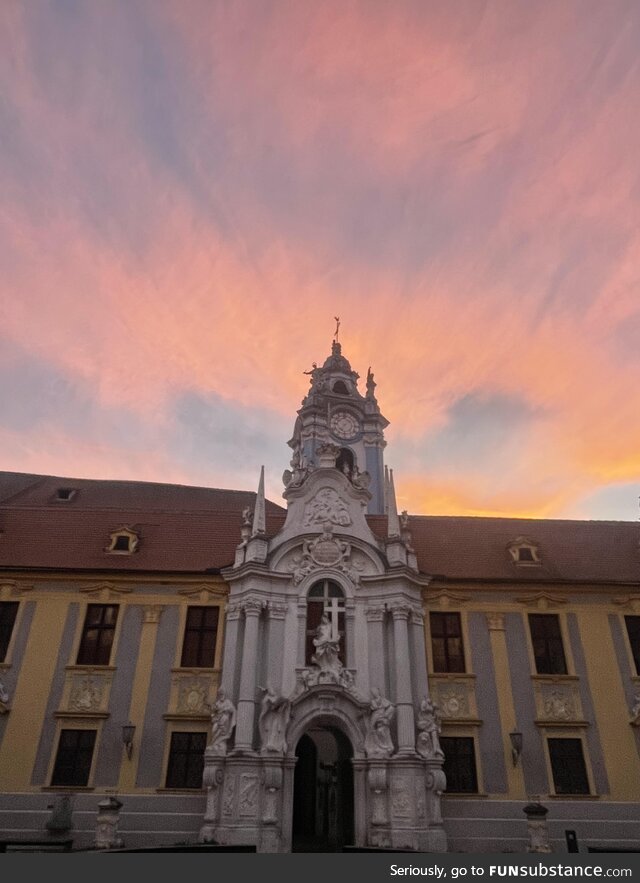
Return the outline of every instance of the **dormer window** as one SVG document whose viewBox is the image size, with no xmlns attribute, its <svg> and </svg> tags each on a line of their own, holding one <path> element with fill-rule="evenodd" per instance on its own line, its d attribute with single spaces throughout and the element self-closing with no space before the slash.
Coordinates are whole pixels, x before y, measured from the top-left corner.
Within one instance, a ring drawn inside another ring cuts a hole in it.
<svg viewBox="0 0 640 883">
<path fill-rule="evenodd" d="M 538 545 L 525 537 L 518 537 L 509 544 L 507 548 L 513 562 L 519 566 L 538 566 L 542 564 Z"/>
<path fill-rule="evenodd" d="M 56 491 L 52 501 L 57 502 L 70 502 L 77 493 L 77 489 L 69 487 L 60 487 L 56 489 Z"/>
<path fill-rule="evenodd" d="M 345 382 L 341 380 L 337 380 L 333 385 L 332 390 L 335 393 L 341 395 L 349 395 L 349 391 Z"/>
<path fill-rule="evenodd" d="M 139 538 L 138 534 L 132 528 L 124 527 L 115 531 L 110 534 L 110 542 L 105 550 L 107 553 L 124 555 L 133 554 L 137 549 Z"/>
</svg>

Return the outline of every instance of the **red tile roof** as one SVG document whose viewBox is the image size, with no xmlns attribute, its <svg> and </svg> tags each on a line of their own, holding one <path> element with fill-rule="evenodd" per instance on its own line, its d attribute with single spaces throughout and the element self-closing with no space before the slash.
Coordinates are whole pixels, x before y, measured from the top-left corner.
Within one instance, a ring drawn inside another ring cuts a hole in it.
<svg viewBox="0 0 640 883">
<path fill-rule="evenodd" d="M 128 481 L 104 481 L 0 472 L 0 568 L 39 568 L 130 571 L 202 572 L 226 566 L 233 562 L 242 524 L 242 509 L 255 506 L 256 493 L 252 492 Z M 132 527 L 141 536 L 138 548 L 133 555 L 113 555 L 105 552 L 110 533 L 123 526 Z M 274 534 L 284 521 L 285 509 L 266 501 L 267 531 Z M 77 491 L 69 502 L 55 502 L 57 488 L 71 488 Z"/>
<path fill-rule="evenodd" d="M 27 568 L 200 573 L 232 564 L 239 540 L 243 508 L 255 506 L 255 493 L 251 492 L 141 482 L 103 481 L 0 472 L 0 568 Z M 441 516 L 410 516 L 409 525 L 420 571 L 450 580 L 471 580 L 523 582 L 563 581 L 640 584 L 640 524 L 633 522 L 583 521 Z M 124 525 L 137 530 L 141 540 L 134 555 L 111 555 L 104 552 L 111 532 Z M 507 552 L 508 543 L 523 535 L 538 545 L 541 566 L 516 566 Z M 267 500 L 267 534 L 272 537 L 284 523 L 285 509 Z M 375 535 L 382 539 L 386 536 L 386 517 L 372 515 L 367 519 Z M 54 502 L 58 487 L 77 490 L 70 502 Z"/>
<path fill-rule="evenodd" d="M 560 520 L 453 516 L 410 516 L 409 527 L 420 570 L 426 573 L 451 579 L 539 582 L 552 581 L 640 583 L 640 524 L 636 522 Z M 507 545 L 522 535 L 538 546 L 541 566 L 516 565 L 507 550 Z M 371 530 L 379 537 L 386 536 L 386 517 L 373 516 L 368 519 Z"/>
</svg>

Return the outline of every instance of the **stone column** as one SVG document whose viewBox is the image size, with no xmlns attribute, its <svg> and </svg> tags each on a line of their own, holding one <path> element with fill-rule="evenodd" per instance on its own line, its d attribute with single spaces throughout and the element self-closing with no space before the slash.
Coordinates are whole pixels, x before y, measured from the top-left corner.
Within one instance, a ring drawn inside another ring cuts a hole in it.
<svg viewBox="0 0 640 883">
<path fill-rule="evenodd" d="M 241 614 L 241 605 L 236 601 L 229 601 L 224 612 L 225 621 L 224 628 L 224 643 L 222 669 L 220 683 L 224 688 L 229 696 L 232 696 L 234 691 L 234 671 L 238 638 L 240 616 Z"/>
<path fill-rule="evenodd" d="M 411 665 L 410 661 L 408 621 L 411 611 L 409 605 L 401 603 L 395 603 L 390 605 L 393 618 L 395 653 L 395 687 L 397 722 L 398 754 L 415 754 L 415 722 L 411 683 Z"/>
<path fill-rule="evenodd" d="M 298 640 L 297 663 L 298 667 L 303 668 L 307 665 L 305 658 L 306 638 L 307 603 L 306 595 L 299 599 L 297 611 L 298 633 Z"/>
<path fill-rule="evenodd" d="M 285 643 L 285 619 L 287 611 L 286 603 L 270 600 L 267 604 L 267 610 L 269 619 L 267 632 L 269 645 L 268 662 L 266 683 L 276 686 L 282 684 L 283 678 Z"/>
<path fill-rule="evenodd" d="M 383 690 L 385 684 L 384 667 L 385 646 L 383 625 L 385 612 L 382 606 L 367 607 L 365 611 L 368 625 L 368 654 L 370 683 L 372 687 L 378 687 Z"/>
<path fill-rule="evenodd" d="M 242 605 L 245 615 L 245 625 L 239 694 L 238 698 L 235 748 L 235 752 L 251 752 L 253 748 L 253 739 L 258 648 L 259 619 L 262 608 L 262 603 L 254 599 L 248 599 Z"/>
</svg>

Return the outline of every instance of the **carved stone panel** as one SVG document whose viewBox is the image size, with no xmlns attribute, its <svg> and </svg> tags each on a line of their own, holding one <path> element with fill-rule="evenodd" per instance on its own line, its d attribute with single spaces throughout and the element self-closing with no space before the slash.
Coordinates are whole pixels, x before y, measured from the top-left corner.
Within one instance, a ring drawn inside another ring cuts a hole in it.
<svg viewBox="0 0 640 883">
<path fill-rule="evenodd" d="M 392 783 L 391 798 L 392 813 L 394 817 L 405 818 L 410 818 L 412 815 L 413 804 L 412 797 L 413 790 L 411 781 L 404 777 L 399 777 Z"/>
<path fill-rule="evenodd" d="M 194 673 L 177 674 L 173 675 L 169 710 L 170 714 L 202 716 L 211 714 L 211 699 L 215 692 L 216 680 L 213 675 L 198 675 Z"/>
<path fill-rule="evenodd" d="M 78 676 L 73 679 L 69 700 L 69 710 L 89 712 L 102 710 L 103 700 L 106 685 L 104 677 L 96 676 Z"/>
<path fill-rule="evenodd" d="M 344 501 L 333 488 L 325 487 L 320 489 L 310 501 L 306 504 L 302 523 L 303 527 L 311 527 L 321 525 L 327 522 L 331 524 L 344 527 L 351 524 L 352 520 Z"/>
<path fill-rule="evenodd" d="M 222 814 L 226 817 L 230 817 L 234 815 L 234 810 L 236 787 L 236 781 L 235 776 L 227 772 L 225 776 L 225 781 L 223 795 L 223 805 Z"/>
<path fill-rule="evenodd" d="M 463 676 L 455 679 L 447 678 L 440 679 L 436 676 L 430 676 L 431 698 L 439 707 L 443 720 L 466 720 L 477 719 L 477 706 L 475 698 L 475 679 Z"/>
<path fill-rule="evenodd" d="M 183 678 L 180 683 L 178 691 L 178 696 L 177 711 L 187 713 L 201 713 L 208 711 L 208 692 L 209 684 L 204 681 L 196 679 L 192 680 Z"/>
<path fill-rule="evenodd" d="M 351 544 L 333 536 L 333 528 L 329 522 L 324 522 L 322 534 L 313 540 L 305 539 L 300 551 L 294 555 L 288 565 L 293 575 L 294 584 L 298 585 L 307 575 L 317 569 L 330 567 L 338 570 L 346 575 L 357 585 L 365 566 L 362 556 L 358 553 L 352 554 Z"/>
<path fill-rule="evenodd" d="M 239 799 L 239 816 L 250 817 L 257 815 L 259 782 L 258 776 L 254 774 L 242 773 L 240 776 Z"/>
<path fill-rule="evenodd" d="M 556 723 L 581 721 L 583 716 L 578 688 L 576 683 L 570 682 L 546 683 L 536 682 L 536 702 L 538 719 Z"/>
<path fill-rule="evenodd" d="M 72 712 L 82 715 L 103 714 L 107 712 L 109 701 L 109 694 L 113 676 L 111 672 L 102 672 L 76 670 L 67 674 L 61 707 L 61 711 Z"/>
</svg>

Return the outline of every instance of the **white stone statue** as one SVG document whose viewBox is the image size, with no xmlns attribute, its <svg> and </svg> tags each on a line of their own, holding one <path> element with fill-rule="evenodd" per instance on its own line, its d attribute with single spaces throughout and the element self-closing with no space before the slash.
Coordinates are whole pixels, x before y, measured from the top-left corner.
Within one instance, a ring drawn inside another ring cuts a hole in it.
<svg viewBox="0 0 640 883">
<path fill-rule="evenodd" d="M 418 733 L 416 743 L 416 751 L 426 759 L 442 759 L 444 755 L 440 746 L 439 737 L 441 730 L 441 715 L 438 706 L 426 696 L 421 703 L 417 718 L 417 725 Z"/>
<path fill-rule="evenodd" d="M 287 749 L 286 738 L 286 732 L 291 712 L 291 704 L 290 700 L 278 694 L 269 686 L 260 688 L 264 693 L 261 704 L 261 708 L 258 725 L 261 741 L 261 751 L 266 752 L 284 753 Z"/>
<path fill-rule="evenodd" d="M 10 698 L 9 694 L 3 682 L 0 680 L 0 702 L 4 703 L 8 703 Z"/>
<path fill-rule="evenodd" d="M 339 641 L 333 639 L 332 630 L 332 625 L 326 612 L 323 612 L 320 623 L 316 630 L 316 635 L 313 640 L 313 644 L 315 648 L 315 653 L 312 659 L 312 663 L 316 664 L 322 672 L 331 672 L 337 676 L 342 666 L 338 658 L 339 650 Z"/>
<path fill-rule="evenodd" d="M 634 696 L 634 703 L 631 709 L 632 720 L 632 724 L 636 726 L 640 726 L 640 692 Z"/>
<path fill-rule="evenodd" d="M 213 707 L 211 718 L 211 741 L 207 747 L 214 753 L 222 755 L 226 754 L 227 747 L 227 743 L 231 736 L 236 723 L 236 710 L 234 704 L 227 697 L 224 688 L 220 687 L 218 691 L 216 700 Z"/>
<path fill-rule="evenodd" d="M 395 708 L 389 700 L 381 695 L 380 690 L 376 687 L 371 690 L 370 712 L 367 724 L 367 734 L 365 742 L 365 749 L 368 757 L 389 757 L 393 752 L 394 748 L 390 729 L 395 713 Z"/>
</svg>

